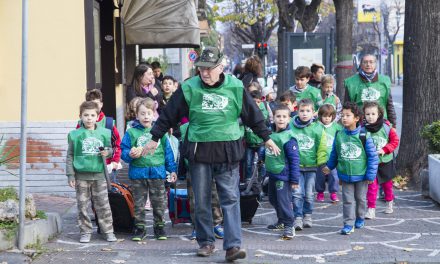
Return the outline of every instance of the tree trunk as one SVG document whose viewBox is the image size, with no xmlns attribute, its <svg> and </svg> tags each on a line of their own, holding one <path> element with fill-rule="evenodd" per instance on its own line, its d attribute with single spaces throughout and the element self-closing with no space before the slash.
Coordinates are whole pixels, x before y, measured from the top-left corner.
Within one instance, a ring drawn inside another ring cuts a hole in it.
<svg viewBox="0 0 440 264">
<path fill-rule="evenodd" d="M 336 93 L 343 101 L 344 99 L 345 91 L 343 83 L 346 78 L 352 75 L 353 64 L 352 59 L 352 39 L 353 17 L 353 1 L 341 0 L 333 0 L 336 12 L 336 37 L 337 57 L 336 70 L 335 68 L 336 76 L 336 82 L 337 84 Z"/>
<path fill-rule="evenodd" d="M 415 183 L 420 183 L 419 173 L 422 168 L 426 167 L 427 161 L 427 142 L 422 139 L 420 135 L 421 128 L 426 125 L 440 118 L 440 109 L 438 106 L 438 98 L 440 98 L 440 92 L 438 80 L 438 76 L 440 76 L 440 54 L 440 22 L 439 18 L 440 10 L 440 1 L 436 0 L 428 0 L 420 1 L 413 0 L 406 1 L 405 12 L 404 53 L 403 59 L 405 63 L 404 71 L 403 92 L 403 111 L 402 134 L 399 153 L 397 161 L 398 169 L 399 173 L 410 175 Z"/>
</svg>

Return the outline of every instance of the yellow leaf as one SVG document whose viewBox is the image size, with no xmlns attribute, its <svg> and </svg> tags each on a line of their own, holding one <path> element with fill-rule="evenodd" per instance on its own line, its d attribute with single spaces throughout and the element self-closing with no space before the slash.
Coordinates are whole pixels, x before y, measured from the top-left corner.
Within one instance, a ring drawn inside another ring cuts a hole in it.
<svg viewBox="0 0 440 264">
<path fill-rule="evenodd" d="M 353 246 L 353 250 L 362 250 L 365 248 L 361 246 L 355 246 L 354 248 Z"/>
</svg>

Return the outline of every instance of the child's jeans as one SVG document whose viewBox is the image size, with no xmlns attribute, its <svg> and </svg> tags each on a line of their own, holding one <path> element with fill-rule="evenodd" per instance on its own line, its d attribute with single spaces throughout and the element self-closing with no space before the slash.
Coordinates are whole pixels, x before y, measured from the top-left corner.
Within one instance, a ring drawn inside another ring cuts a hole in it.
<svg viewBox="0 0 440 264">
<path fill-rule="evenodd" d="M 336 169 L 332 170 L 330 174 L 325 176 L 321 169 L 326 165 L 320 165 L 318 169 L 316 175 L 315 188 L 316 192 L 321 193 L 325 192 L 326 182 L 326 177 L 328 180 L 328 190 L 330 193 L 334 193 L 339 191 L 339 181 L 337 171 Z"/>
<path fill-rule="evenodd" d="M 88 207 L 91 200 L 93 201 L 93 205 L 96 212 L 98 222 L 100 229 L 102 233 L 113 233 L 113 222 L 111 209 L 109 204 L 108 195 L 107 185 L 106 180 L 80 180 L 76 179 L 75 184 L 76 191 L 76 195 L 78 211 L 78 222 L 81 234 L 87 233 L 92 234 L 92 224 L 90 219 L 88 215 Z"/>
<path fill-rule="evenodd" d="M 153 211 L 154 224 L 164 223 L 165 199 L 165 190 L 164 179 L 137 179 L 132 181 L 132 187 L 134 203 L 135 219 L 135 224 L 146 225 L 145 204 L 147 200 L 147 197 L 149 197 Z"/>
<path fill-rule="evenodd" d="M 250 179 L 252 177 L 254 162 L 255 157 L 255 153 L 257 153 L 258 157 L 258 162 L 263 161 L 265 153 L 265 148 L 263 144 L 262 146 L 252 147 L 247 147 L 246 150 L 246 179 Z M 265 166 L 263 165 L 264 166 L 259 166 L 259 174 L 262 178 L 265 174 Z"/>
<path fill-rule="evenodd" d="M 278 220 L 278 223 L 281 223 L 288 227 L 292 227 L 293 225 L 292 197 L 292 189 L 289 182 L 277 180 L 275 179 L 269 178 L 268 193 L 270 203 L 274 208 L 276 212 Z"/>
<path fill-rule="evenodd" d="M 302 218 L 304 214 L 312 214 L 313 209 L 314 197 L 314 190 L 316 174 L 316 171 L 301 171 L 301 174 L 299 178 L 299 187 L 293 190 L 293 210 L 295 218 L 300 217 Z"/>
<path fill-rule="evenodd" d="M 343 211 L 343 215 L 344 225 L 348 225 L 353 226 L 356 219 L 364 219 L 365 217 L 366 205 L 366 201 L 367 181 L 362 181 L 353 183 L 342 182 L 342 191 Z"/>
<path fill-rule="evenodd" d="M 376 202 L 378 190 L 378 179 L 377 176 L 373 183 L 368 185 L 367 197 L 368 207 L 369 208 L 376 208 Z M 383 186 L 382 187 L 385 195 L 385 199 L 386 201 L 390 201 L 394 200 L 393 188 L 393 184 L 392 180 L 390 180 L 379 185 Z"/>
</svg>

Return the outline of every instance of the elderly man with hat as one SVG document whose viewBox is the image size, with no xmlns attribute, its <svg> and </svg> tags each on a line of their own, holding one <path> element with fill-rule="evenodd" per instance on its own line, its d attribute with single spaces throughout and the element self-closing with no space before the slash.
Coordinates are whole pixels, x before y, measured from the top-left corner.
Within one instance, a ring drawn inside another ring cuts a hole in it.
<svg viewBox="0 0 440 264">
<path fill-rule="evenodd" d="M 235 77 L 223 73 L 222 54 L 216 47 L 206 47 L 194 64 L 199 68 L 200 74 L 182 83 L 182 88 L 174 93 L 151 131 L 152 139 L 144 148 L 143 154 L 150 154 L 156 149 L 158 140 L 172 127 L 178 124 L 182 117 L 189 116 L 189 124 L 185 139 L 185 145 L 180 154 L 188 159 L 195 200 L 195 226 L 199 248 L 197 252 L 198 256 L 207 257 L 214 253 L 215 238 L 212 227 L 211 196 L 211 186 L 213 177 L 216 183 L 221 206 L 224 216 L 224 235 L 223 248 L 226 252 L 226 261 L 232 261 L 246 257 L 246 253 L 241 247 L 241 226 L 239 180 L 239 162 L 243 156 L 244 152 L 238 120 L 239 119 L 265 141 L 266 147 L 277 155 L 281 152 L 269 136 L 271 132 L 267 129 L 263 115 L 244 88 L 242 82 Z"/>
</svg>

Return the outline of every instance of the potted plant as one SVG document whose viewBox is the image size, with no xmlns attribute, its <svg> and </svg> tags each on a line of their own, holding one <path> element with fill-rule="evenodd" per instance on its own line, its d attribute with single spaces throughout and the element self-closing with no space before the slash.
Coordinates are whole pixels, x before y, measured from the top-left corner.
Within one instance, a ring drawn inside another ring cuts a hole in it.
<svg viewBox="0 0 440 264">
<path fill-rule="evenodd" d="M 422 129 L 421 134 L 423 138 L 427 139 L 428 143 L 429 150 L 431 154 L 428 155 L 429 179 L 429 194 L 432 199 L 440 203 L 440 120 L 427 125 Z"/>
</svg>

